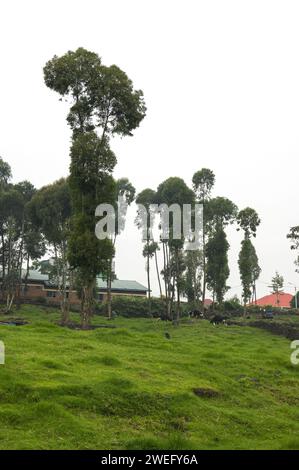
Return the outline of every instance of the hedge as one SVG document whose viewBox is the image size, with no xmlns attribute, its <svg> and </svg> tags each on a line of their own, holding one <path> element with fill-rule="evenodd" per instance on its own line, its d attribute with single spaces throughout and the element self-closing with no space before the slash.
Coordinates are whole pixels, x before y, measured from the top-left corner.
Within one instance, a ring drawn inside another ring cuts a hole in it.
<svg viewBox="0 0 299 470">
<path fill-rule="evenodd" d="M 112 298 L 112 309 L 116 314 L 122 316 L 127 317 L 138 318 L 136 317 L 145 318 L 149 318 L 149 306 L 148 299 L 144 297 L 128 296 L 123 296 L 119 295 Z M 157 318 L 165 315 L 165 300 L 159 298 L 153 297 L 151 300 L 151 315 Z M 97 304 L 96 310 L 98 314 L 103 315 L 107 315 L 107 303 L 103 302 Z M 190 309 L 186 302 L 181 302 L 181 312 L 183 316 L 187 314 Z M 173 310 L 175 310 L 176 304 L 173 305 Z"/>
</svg>

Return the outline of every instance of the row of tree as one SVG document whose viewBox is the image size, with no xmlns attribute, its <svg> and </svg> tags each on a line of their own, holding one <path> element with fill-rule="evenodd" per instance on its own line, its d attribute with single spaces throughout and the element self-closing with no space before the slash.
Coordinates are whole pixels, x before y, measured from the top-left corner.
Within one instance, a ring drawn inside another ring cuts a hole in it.
<svg viewBox="0 0 299 470">
<path fill-rule="evenodd" d="M 206 293 L 207 289 L 213 293 L 213 298 L 218 304 L 222 304 L 225 294 L 229 288 L 227 282 L 230 272 L 228 262 L 228 254 L 229 246 L 225 227 L 236 222 L 238 230 L 243 230 L 244 234 L 239 257 L 239 266 L 243 289 L 244 306 L 256 296 L 256 283 L 261 271 L 252 238 L 256 236 L 256 232 L 260 222 L 258 215 L 254 209 L 249 208 L 239 211 L 236 205 L 226 197 L 212 197 L 212 192 L 215 182 L 215 174 L 209 169 L 203 168 L 194 174 L 192 179 L 193 187 L 189 188 L 181 178 L 173 177 L 161 182 L 156 191 L 147 188 L 137 195 L 136 202 L 146 207 L 148 211 L 148 224 L 143 253 L 146 259 L 150 310 L 150 259 L 155 257 L 156 268 L 160 293 L 165 298 L 166 316 L 178 320 L 180 315 L 180 300 L 182 295 L 186 297 L 190 303 L 198 308 L 205 305 Z M 178 205 L 183 209 L 183 204 L 193 204 L 200 203 L 203 208 L 203 226 L 201 230 L 201 247 L 196 250 L 188 250 L 188 240 L 184 240 L 183 229 L 183 220 L 181 224 L 182 231 L 180 241 L 173 236 L 173 224 L 170 217 L 170 230 L 168 238 L 163 238 L 163 231 L 159 234 L 156 241 L 152 240 L 151 234 L 150 219 L 154 217 L 150 212 L 151 205 L 156 204 Z M 160 274 L 157 266 L 157 250 L 162 250 L 163 267 Z M 136 221 L 137 225 L 141 228 L 140 217 L 138 213 Z M 163 284 L 160 278 L 162 274 Z M 176 311 L 173 313 L 173 305 Z"/>
<path fill-rule="evenodd" d="M 109 144 L 114 135 L 130 136 L 143 119 L 146 111 L 142 92 L 134 89 L 131 81 L 124 72 L 114 65 L 108 67 L 103 65 L 99 56 L 80 47 L 74 52 L 70 51 L 61 57 L 54 56 L 44 67 L 45 84 L 57 93 L 70 104 L 67 121 L 72 131 L 70 174 L 67 179 L 62 179 L 37 191 L 28 181 L 14 185 L 10 183 L 11 173 L 9 166 L 1 160 L 0 177 L 1 230 L 2 290 L 8 310 L 22 285 L 22 270 L 25 263 L 28 278 L 30 261 L 38 261 L 47 250 L 51 250 L 55 263 L 46 267 L 59 289 L 61 296 L 62 322 L 66 324 L 69 320 L 68 290 L 74 287 L 80 295 L 82 328 L 88 327 L 94 307 L 94 294 L 96 287 L 96 277 L 100 274 L 106 278 L 108 293 L 108 315 L 111 316 L 111 284 L 114 276 L 113 265 L 116 238 L 124 226 L 117 226 L 114 236 L 100 241 L 95 235 L 95 208 L 101 203 L 111 203 L 118 212 L 117 198 L 121 195 L 129 205 L 133 200 L 147 208 L 147 220 L 150 221 L 151 204 L 179 205 L 199 203 L 203 206 L 202 246 L 197 250 L 187 251 L 188 240 L 182 235 L 180 241 L 173 236 L 173 222 L 170 223 L 170 233 L 168 237 L 161 233 L 156 241 L 152 241 L 148 222 L 143 252 L 147 262 L 149 311 L 151 307 L 150 262 L 154 257 L 161 298 L 165 298 L 165 315 L 169 318 L 178 320 L 180 316 L 180 302 L 183 295 L 196 305 L 205 304 L 206 290 L 212 291 L 215 300 L 221 304 L 228 289 L 227 280 L 229 276 L 228 255 L 229 246 L 226 233 L 227 226 L 235 222 L 244 233 L 239 260 L 245 306 L 255 292 L 255 285 L 260 273 L 257 256 L 252 241 L 260 221 L 255 209 L 247 208 L 239 212 L 236 205 L 225 197 L 211 197 L 216 175 L 210 170 L 204 168 L 193 175 L 191 189 L 181 178 L 173 177 L 162 182 L 156 190 L 145 189 L 135 197 L 135 189 L 126 177 L 118 181 L 113 178 L 116 157 Z M 163 250 L 163 268 L 159 270 L 157 250 Z M 136 218 L 137 226 L 142 227 L 139 212 Z"/>
<path fill-rule="evenodd" d="M 29 204 L 37 190 L 34 187 L 30 182 L 26 181 L 15 184 L 11 183 L 12 175 L 10 165 L 0 158 L 0 239 L 1 289 L 2 299 L 5 304 L 5 311 L 10 311 L 14 302 L 19 303 L 22 284 L 21 279 L 24 278 L 26 284 L 29 272 L 30 262 L 39 259 L 45 254 L 46 248 L 44 237 L 36 225 L 29 210 Z"/>
</svg>

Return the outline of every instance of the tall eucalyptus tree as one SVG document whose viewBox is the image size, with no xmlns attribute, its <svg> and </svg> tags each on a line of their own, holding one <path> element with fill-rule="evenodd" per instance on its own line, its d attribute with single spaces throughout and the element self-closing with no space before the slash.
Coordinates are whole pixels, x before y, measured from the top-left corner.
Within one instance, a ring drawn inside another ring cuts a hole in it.
<svg viewBox="0 0 299 470">
<path fill-rule="evenodd" d="M 81 315 L 83 328 L 88 327 L 93 310 L 96 276 L 107 268 L 107 261 L 113 257 L 114 248 L 111 239 L 98 240 L 95 236 L 95 207 L 101 203 L 114 203 L 116 187 L 111 174 L 116 163 L 116 158 L 109 145 L 110 137 L 117 135 L 122 136 L 131 136 L 133 130 L 138 127 L 145 114 L 145 108 L 142 91 L 134 90 L 132 82 L 122 70 L 115 65 L 105 66 L 98 55 L 83 48 L 71 51 L 60 57 L 54 56 L 44 67 L 45 84 L 51 89 L 57 92 L 70 103 L 70 110 L 67 119 L 72 131 L 70 182 L 72 205 L 73 210 L 69 243 L 68 259 L 72 268 L 77 269 L 81 283 L 82 301 Z"/>
</svg>

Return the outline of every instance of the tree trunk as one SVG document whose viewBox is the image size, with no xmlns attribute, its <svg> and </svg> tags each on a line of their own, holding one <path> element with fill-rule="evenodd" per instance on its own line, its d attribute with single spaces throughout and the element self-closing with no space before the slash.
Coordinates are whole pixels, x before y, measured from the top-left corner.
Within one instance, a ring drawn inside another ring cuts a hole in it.
<svg viewBox="0 0 299 470">
<path fill-rule="evenodd" d="M 1 297 L 4 302 L 4 280 L 6 275 L 5 268 L 6 268 L 5 263 L 5 243 L 3 231 L 3 225 L 1 228 L 2 252 L 2 274 L 1 293 Z"/>
<path fill-rule="evenodd" d="M 69 322 L 69 301 L 67 291 L 67 272 L 68 266 L 67 268 L 66 246 L 66 242 L 62 241 L 59 251 L 56 245 L 54 245 L 55 260 L 57 272 L 57 285 L 60 293 L 61 323 L 63 325 L 67 325 Z M 60 251 L 61 261 L 61 265 L 60 265 L 58 253 Z"/>
<path fill-rule="evenodd" d="M 22 277 L 23 271 L 22 273 L 23 267 L 23 252 L 24 240 L 25 224 L 24 213 L 22 219 L 21 237 L 21 241 L 19 249 L 18 257 L 17 266 L 19 270 L 19 281 L 17 285 L 16 294 L 16 308 L 19 309 L 21 304 L 21 293 Z"/>
<path fill-rule="evenodd" d="M 29 274 L 29 270 L 30 258 L 28 253 L 27 252 L 26 268 L 26 272 L 24 282 L 24 295 L 26 296 L 28 280 Z"/>
<path fill-rule="evenodd" d="M 156 250 L 154 255 L 155 257 L 155 262 L 157 275 L 159 287 L 160 294 L 160 298 L 162 298 L 162 289 L 160 275 L 159 271 L 157 255 L 157 251 Z"/>
<path fill-rule="evenodd" d="M 205 234 L 205 230 L 203 226 L 203 279 L 202 298 L 202 306 L 203 310 L 205 309 L 205 305 L 206 289 L 206 249 Z"/>
<path fill-rule="evenodd" d="M 212 307 L 212 311 L 214 314 L 215 304 L 215 290 L 213 290 L 213 298 Z"/>
<path fill-rule="evenodd" d="M 176 315 L 176 322 L 179 323 L 180 317 L 180 289 L 179 284 L 180 280 L 179 271 L 179 255 L 178 250 L 177 248 L 175 252 L 176 260 L 176 282 L 177 296 Z"/>
<path fill-rule="evenodd" d="M 151 316 L 151 292 L 150 275 L 150 261 L 149 252 L 147 255 L 147 275 L 148 293 L 148 302 L 149 316 Z M 149 242 L 146 243 L 149 244 Z"/>
<path fill-rule="evenodd" d="M 108 318 L 111 319 L 112 317 L 112 278 L 114 274 L 112 271 L 113 262 L 113 258 L 112 257 L 109 261 L 108 271 L 107 280 L 107 310 Z M 115 232 L 113 242 L 113 247 L 115 248 L 117 234 Z"/>
<path fill-rule="evenodd" d="M 163 252 L 164 271 L 164 277 L 165 295 L 165 306 L 166 318 L 170 319 L 169 318 L 169 295 L 167 279 L 167 269 L 166 252 L 165 252 L 166 250 L 164 241 L 162 242 Z"/>
<path fill-rule="evenodd" d="M 112 317 L 112 298 L 111 294 L 112 280 L 112 261 L 113 263 L 112 257 L 109 261 L 109 264 L 107 276 L 107 308 L 108 318 L 111 319 Z"/>
<path fill-rule="evenodd" d="M 245 318 L 247 314 L 247 299 L 244 299 L 244 306 L 243 317 Z"/>
<path fill-rule="evenodd" d="M 89 285 L 83 287 L 83 294 L 81 316 L 81 325 L 82 329 L 88 329 L 90 325 L 90 321 L 93 314 L 94 300 L 93 292 L 94 288 L 94 281 L 90 283 L 89 284 Z"/>
<path fill-rule="evenodd" d="M 70 320 L 69 313 L 69 303 L 67 298 L 64 298 L 61 303 L 61 324 L 64 325 L 68 325 Z"/>
</svg>

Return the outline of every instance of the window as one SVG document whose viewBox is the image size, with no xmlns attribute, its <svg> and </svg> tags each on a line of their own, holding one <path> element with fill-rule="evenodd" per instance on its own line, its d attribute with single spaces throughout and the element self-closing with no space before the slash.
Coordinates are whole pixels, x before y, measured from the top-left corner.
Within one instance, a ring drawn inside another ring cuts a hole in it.
<svg viewBox="0 0 299 470">
<path fill-rule="evenodd" d="M 104 294 L 99 294 L 99 301 L 103 301 L 104 299 Z"/>
<path fill-rule="evenodd" d="M 54 298 L 56 297 L 56 291 L 47 291 L 47 297 Z"/>
</svg>

